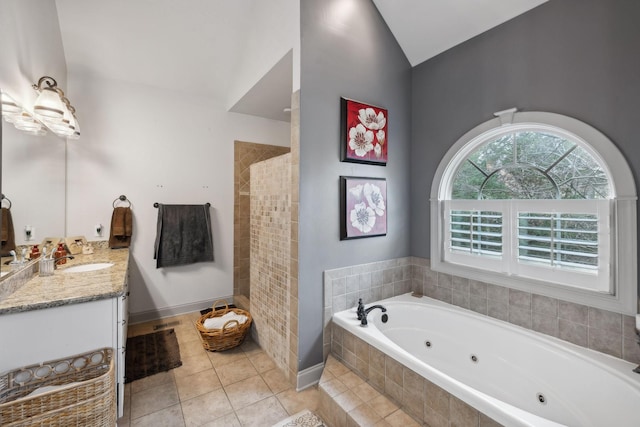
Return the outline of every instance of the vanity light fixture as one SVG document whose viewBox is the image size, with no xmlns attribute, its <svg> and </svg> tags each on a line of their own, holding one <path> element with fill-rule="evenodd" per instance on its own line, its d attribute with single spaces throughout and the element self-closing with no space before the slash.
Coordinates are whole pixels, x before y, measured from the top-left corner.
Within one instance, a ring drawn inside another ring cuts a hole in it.
<svg viewBox="0 0 640 427">
<path fill-rule="evenodd" d="M 46 135 L 46 129 L 42 123 L 34 119 L 32 115 L 22 109 L 22 107 L 15 102 L 8 94 L 1 92 L 0 95 L 2 111 L 2 117 L 8 122 L 13 124 L 18 129 L 34 135 Z"/>
<path fill-rule="evenodd" d="M 33 135 L 46 135 L 48 129 L 58 136 L 70 139 L 80 139 L 80 127 L 75 113 L 76 111 L 62 90 L 57 86 L 57 82 L 52 77 L 44 76 L 38 80 L 38 83 L 31 86 L 40 93 L 34 105 L 32 113 L 19 104 L 5 92 L 0 92 L 2 117 L 18 129 Z"/>
<path fill-rule="evenodd" d="M 75 115 L 75 109 L 71 104 L 69 100 L 58 86 L 56 80 L 48 76 L 43 76 L 32 86 L 39 94 L 33 109 L 35 116 L 56 135 L 73 139 L 78 139 L 80 135 L 80 131 L 78 121 Z"/>
</svg>

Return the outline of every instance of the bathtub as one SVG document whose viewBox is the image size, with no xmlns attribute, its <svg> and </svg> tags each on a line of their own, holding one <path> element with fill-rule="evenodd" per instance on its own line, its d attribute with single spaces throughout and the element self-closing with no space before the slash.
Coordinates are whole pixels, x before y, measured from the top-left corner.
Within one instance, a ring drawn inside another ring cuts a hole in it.
<svg viewBox="0 0 640 427">
<path fill-rule="evenodd" d="M 640 375 L 631 371 L 636 366 L 622 360 L 516 326 L 449 305 L 427 297 L 418 298 L 406 294 L 376 302 L 387 307 L 388 322 L 382 323 L 382 311 L 376 308 L 368 316 L 368 327 L 361 327 L 354 308 L 333 314 L 333 322 L 493 419 L 506 426 L 529 426 L 536 427 L 569 426 L 592 427 L 613 426 L 640 426 Z"/>
</svg>

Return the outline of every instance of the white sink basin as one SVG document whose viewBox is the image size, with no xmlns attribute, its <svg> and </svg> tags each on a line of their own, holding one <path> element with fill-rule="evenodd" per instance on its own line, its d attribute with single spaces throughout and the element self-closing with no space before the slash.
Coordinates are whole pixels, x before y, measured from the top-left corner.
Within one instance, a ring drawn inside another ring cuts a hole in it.
<svg viewBox="0 0 640 427">
<path fill-rule="evenodd" d="M 83 264 L 70 267 L 63 269 L 59 269 L 63 273 L 70 273 L 89 272 L 93 271 L 100 270 L 112 267 L 115 264 L 111 263 L 92 263 L 90 264 Z"/>
</svg>

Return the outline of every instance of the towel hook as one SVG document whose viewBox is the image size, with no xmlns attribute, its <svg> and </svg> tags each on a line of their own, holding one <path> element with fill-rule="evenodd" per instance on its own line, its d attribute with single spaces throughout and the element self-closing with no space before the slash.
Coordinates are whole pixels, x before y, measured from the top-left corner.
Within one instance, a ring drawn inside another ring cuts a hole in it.
<svg viewBox="0 0 640 427">
<path fill-rule="evenodd" d="M 5 201 L 5 200 L 7 201 L 9 205 L 8 209 L 10 209 L 12 205 L 12 202 L 3 194 L 1 194 L 0 200 L 1 200 L 0 202 L 1 204 L 1 201 Z"/>
<path fill-rule="evenodd" d="M 112 204 L 115 209 L 117 202 L 119 201 L 125 202 L 129 203 L 127 207 L 131 207 L 131 203 L 125 195 L 120 195 L 119 197 L 114 200 Z"/>
</svg>

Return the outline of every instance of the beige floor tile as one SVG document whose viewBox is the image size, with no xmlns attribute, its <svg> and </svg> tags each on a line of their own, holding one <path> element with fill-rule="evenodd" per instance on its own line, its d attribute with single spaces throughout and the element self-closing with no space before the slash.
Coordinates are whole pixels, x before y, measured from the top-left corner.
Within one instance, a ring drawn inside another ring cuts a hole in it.
<svg viewBox="0 0 640 427">
<path fill-rule="evenodd" d="M 396 405 L 390 400 L 383 395 L 379 395 L 379 396 L 373 399 L 368 402 L 375 412 L 383 418 L 384 418 L 397 410 L 398 406 Z"/>
<path fill-rule="evenodd" d="M 212 368 L 212 364 L 206 354 L 201 354 L 187 357 L 182 357 L 182 366 L 178 367 L 173 370 L 175 377 L 180 377 L 189 376 L 198 372 L 201 372 Z"/>
<path fill-rule="evenodd" d="M 263 351 L 261 347 L 251 338 L 247 337 L 241 345 L 239 346 L 242 351 L 249 356 L 255 353 L 259 353 Z"/>
<path fill-rule="evenodd" d="M 270 426 L 279 421 L 283 420 L 289 416 L 276 397 L 273 396 L 246 407 L 241 411 L 237 412 L 238 419 L 243 427 L 261 427 Z"/>
<path fill-rule="evenodd" d="M 185 426 L 181 405 L 177 404 L 168 408 L 152 413 L 136 419 L 131 422 L 131 427 L 181 427 Z"/>
<path fill-rule="evenodd" d="M 347 391 L 334 397 L 334 401 L 346 412 L 350 411 L 356 407 L 364 403 L 356 394 L 351 391 Z"/>
<path fill-rule="evenodd" d="M 307 409 L 313 412 L 317 410 L 319 405 L 319 393 L 316 387 L 312 387 L 299 392 L 292 388 L 280 393 L 276 396 L 282 405 L 289 414 L 293 415 L 305 409 Z"/>
<path fill-rule="evenodd" d="M 182 329 L 176 330 L 177 341 L 181 348 L 186 345 L 194 344 L 197 343 L 202 347 L 201 343 L 201 339 L 198 332 L 189 328 L 190 329 Z"/>
<path fill-rule="evenodd" d="M 206 351 L 203 347 L 201 341 L 198 339 L 187 341 L 179 344 L 180 348 L 180 353 L 181 357 L 189 357 L 204 354 L 206 355 Z"/>
<path fill-rule="evenodd" d="M 370 385 L 367 383 L 363 383 L 352 389 L 356 395 L 360 397 L 365 403 L 380 396 L 381 394 Z"/>
<path fill-rule="evenodd" d="M 213 368 L 210 369 L 187 376 L 180 376 L 176 377 L 176 383 L 180 400 L 183 401 L 188 400 L 192 398 L 223 387 Z"/>
<path fill-rule="evenodd" d="M 258 373 L 250 362 L 248 358 L 244 357 L 238 360 L 233 363 L 220 366 L 215 368 L 218 376 L 223 386 L 226 386 L 250 377 L 257 375 Z"/>
<path fill-rule="evenodd" d="M 334 375 L 338 378 L 343 375 L 348 373 L 352 371 L 344 365 L 338 361 L 330 355 L 327 359 L 325 366 L 325 369 L 327 369 Z"/>
<path fill-rule="evenodd" d="M 276 367 L 276 365 L 272 358 L 264 351 L 255 352 L 248 355 L 249 359 L 258 372 L 261 373 L 272 369 Z"/>
<path fill-rule="evenodd" d="M 126 385 L 125 404 L 125 416 L 117 422 L 119 427 L 140 426 L 197 426 L 220 427 L 269 426 L 305 409 L 318 410 L 320 392 L 315 387 L 299 393 L 295 391 L 287 377 L 264 350 L 249 337 L 238 347 L 222 352 L 208 352 L 203 349 L 200 335 L 193 323 L 201 316 L 195 312 L 130 326 L 129 336 L 138 335 L 171 328 L 175 330 L 179 345 L 183 366 L 168 372 L 155 375 Z M 325 369 L 324 381 L 335 380 L 335 373 L 341 373 L 345 366 L 334 360 L 332 373 Z M 333 387 L 330 383 L 327 388 L 336 393 L 344 392 L 346 388 L 339 380 Z M 361 384 L 358 389 L 363 396 L 368 394 Z M 159 330 L 155 325 L 163 325 Z"/>
<path fill-rule="evenodd" d="M 274 368 L 261 374 L 264 380 L 270 388 L 273 393 L 276 394 L 293 387 L 282 371 L 278 368 Z"/>
<path fill-rule="evenodd" d="M 174 377 L 173 370 L 168 371 L 160 373 L 153 375 L 131 382 L 131 393 L 137 393 L 143 391 L 150 388 L 156 387 L 160 385 L 174 382 Z"/>
<path fill-rule="evenodd" d="M 187 427 L 195 426 L 199 426 L 209 422 L 214 421 L 226 415 L 233 413 L 233 409 L 223 389 L 218 389 L 205 394 L 186 401 L 182 402 L 182 407 L 185 423 Z"/>
<path fill-rule="evenodd" d="M 399 409 L 394 412 L 383 419 L 393 427 L 421 427 L 416 421 L 403 411 L 404 410 Z"/>
<path fill-rule="evenodd" d="M 173 327 L 177 334 L 182 335 L 183 339 L 200 338 L 200 333 L 196 327 L 196 325 L 190 320 L 182 318 L 179 325 Z"/>
<path fill-rule="evenodd" d="M 326 393 L 331 397 L 333 397 L 347 390 L 347 388 L 342 382 L 337 379 L 333 379 L 323 384 L 322 386 Z"/>
<path fill-rule="evenodd" d="M 271 396 L 273 396 L 273 394 L 267 385 L 259 375 L 257 375 L 232 384 L 225 387 L 225 390 L 230 401 L 233 407 L 236 411 L 247 406 Z"/>
<path fill-rule="evenodd" d="M 246 359 L 247 357 L 244 351 L 238 347 L 220 352 L 212 352 L 206 351 L 207 355 L 215 368 L 228 364 L 233 363 L 239 360 Z"/>
<path fill-rule="evenodd" d="M 347 415 L 347 420 L 348 426 L 351 422 L 354 426 L 359 426 L 366 427 L 373 426 L 377 423 L 383 420 L 368 404 L 364 403 L 350 411 Z"/>
<path fill-rule="evenodd" d="M 174 382 L 164 384 L 132 394 L 131 409 L 131 419 L 134 420 L 145 415 L 164 409 L 179 403 L 179 400 L 176 386 Z"/>
<path fill-rule="evenodd" d="M 364 383 L 364 380 L 354 373 L 353 372 L 349 372 L 345 374 L 340 376 L 339 379 L 342 383 L 343 382 L 348 389 L 352 389 Z"/>
<path fill-rule="evenodd" d="M 232 413 L 220 418 L 202 425 L 202 427 L 241 427 L 240 421 L 238 419 L 235 413 Z"/>
<path fill-rule="evenodd" d="M 336 378 L 328 369 L 323 369 L 323 370 L 319 383 L 322 384 L 326 382 L 328 382 Z"/>
</svg>

